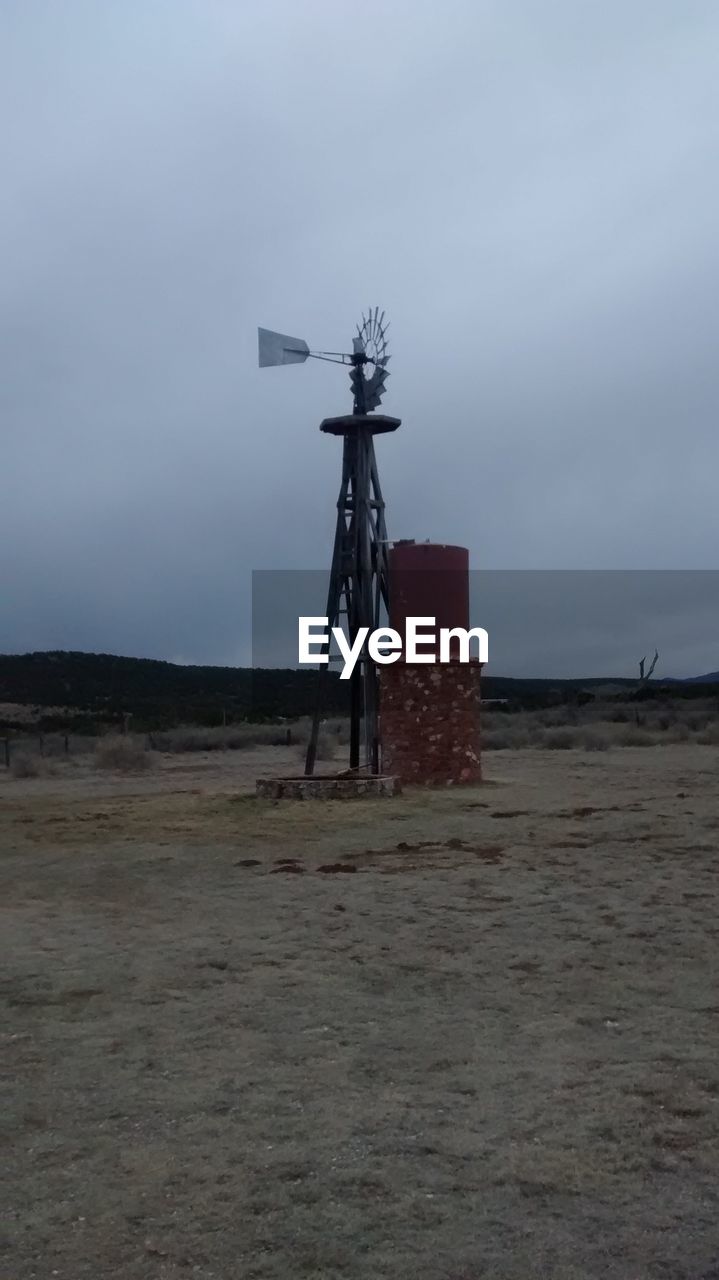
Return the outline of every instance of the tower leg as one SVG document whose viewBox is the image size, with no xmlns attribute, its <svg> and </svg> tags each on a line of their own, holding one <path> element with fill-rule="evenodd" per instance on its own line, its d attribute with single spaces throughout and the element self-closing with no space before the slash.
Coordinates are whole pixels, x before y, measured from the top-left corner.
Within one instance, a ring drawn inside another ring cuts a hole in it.
<svg viewBox="0 0 719 1280">
<path fill-rule="evenodd" d="M 351 681 L 350 736 L 350 753 L 349 764 L 351 770 L 360 768 L 361 750 L 361 732 L 363 693 L 363 685 L 361 663 L 358 663 L 352 674 Z"/>
</svg>

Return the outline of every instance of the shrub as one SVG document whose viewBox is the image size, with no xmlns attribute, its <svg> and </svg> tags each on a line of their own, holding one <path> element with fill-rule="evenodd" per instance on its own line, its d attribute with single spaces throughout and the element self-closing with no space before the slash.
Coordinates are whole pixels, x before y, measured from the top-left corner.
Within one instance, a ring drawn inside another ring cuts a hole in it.
<svg viewBox="0 0 719 1280">
<path fill-rule="evenodd" d="M 225 727 L 210 727 L 206 728 L 190 725 L 163 732 L 156 732 L 151 735 L 153 748 L 163 752 L 173 753 L 194 752 L 209 752 L 223 750 L 241 750 L 259 746 L 285 746 L 298 741 L 296 727 L 292 725 L 261 725 L 246 723 L 239 723 Z M 288 729 L 290 736 L 290 744 L 288 744 Z"/>
<path fill-rule="evenodd" d="M 527 747 L 560 750 L 576 747 L 589 751 L 613 749 L 620 747 L 644 747 L 685 742 L 700 742 L 706 745 L 719 744 L 719 698 L 687 699 L 665 697 L 643 700 L 639 709 L 635 700 L 606 697 L 579 707 L 569 704 L 498 713 L 491 707 L 482 713 L 483 746 L 485 750 L 512 749 Z"/>
<path fill-rule="evenodd" d="M 703 731 L 708 728 L 709 718 L 707 715 L 696 714 L 688 717 L 687 722 L 688 727 L 692 732 Z"/>
<path fill-rule="evenodd" d="M 13 778 L 19 779 L 34 778 L 39 776 L 42 772 L 41 761 L 36 757 L 24 752 L 12 753 L 11 759 L 10 770 Z"/>
<path fill-rule="evenodd" d="M 572 704 L 562 704 L 558 706 L 540 711 L 537 716 L 539 723 L 546 728 L 556 728 L 562 726 L 575 725 L 579 722 L 580 710 Z"/>
<path fill-rule="evenodd" d="M 481 743 L 483 748 L 488 750 L 521 749 L 534 745 L 533 739 L 523 721 L 516 723 L 508 722 L 497 728 L 485 726 L 481 736 Z M 536 739 L 536 729 L 533 735 Z"/>
<path fill-rule="evenodd" d="M 547 730 L 544 736 L 544 748 L 551 750 L 565 750 L 574 748 L 580 744 L 580 736 L 577 731 L 569 728 L 558 728 Z"/>
<path fill-rule="evenodd" d="M 348 745 L 349 741 L 349 720 L 345 719 L 339 719 L 332 721 L 328 721 L 325 726 L 327 733 L 332 735 L 338 745 Z"/>
<path fill-rule="evenodd" d="M 636 726 L 628 725 L 622 728 L 616 739 L 619 746 L 624 747 L 650 747 L 655 745 L 655 739 L 649 732 Z"/>
<path fill-rule="evenodd" d="M 102 769 L 126 773 L 135 772 L 142 772 L 152 768 L 155 762 L 150 752 L 138 741 L 128 736 L 108 736 L 95 747 L 95 761 L 97 766 Z"/>
<path fill-rule="evenodd" d="M 331 761 L 334 757 L 335 751 L 338 743 L 337 736 L 327 732 L 326 727 L 321 727 L 317 739 L 316 760 Z M 309 739 L 309 732 L 304 742 L 298 743 L 297 752 L 297 758 L 304 762 L 306 755 L 307 746 Z"/>
<path fill-rule="evenodd" d="M 690 733 L 687 725 L 682 723 L 678 723 L 670 729 L 670 741 L 679 743 L 686 742 L 690 739 Z"/>
</svg>

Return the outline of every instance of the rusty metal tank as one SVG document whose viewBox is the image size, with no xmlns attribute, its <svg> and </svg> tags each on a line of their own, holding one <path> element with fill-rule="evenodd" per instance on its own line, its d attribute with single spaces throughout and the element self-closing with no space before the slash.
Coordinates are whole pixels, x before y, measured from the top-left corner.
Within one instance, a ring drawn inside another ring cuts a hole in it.
<svg viewBox="0 0 719 1280">
<path fill-rule="evenodd" d="M 434 617 L 438 633 L 440 628 L 469 627 L 469 553 L 467 548 L 453 545 L 408 541 L 394 543 L 389 552 L 389 625 L 404 635 L 406 617 L 411 616 Z"/>
</svg>

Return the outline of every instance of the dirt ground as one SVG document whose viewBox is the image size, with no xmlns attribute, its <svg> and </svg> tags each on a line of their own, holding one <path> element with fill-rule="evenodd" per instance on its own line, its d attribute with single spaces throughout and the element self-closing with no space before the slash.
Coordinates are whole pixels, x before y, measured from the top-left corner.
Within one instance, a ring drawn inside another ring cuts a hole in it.
<svg viewBox="0 0 719 1280">
<path fill-rule="evenodd" d="M 257 802 L 251 792 L 255 776 L 288 767 L 281 749 L 168 758 L 146 777 L 114 779 L 79 764 L 46 778 L 0 779 L 4 1010 L 0 1034 L 7 1084 L 3 1105 L 9 1209 L 3 1230 L 0 1274 L 8 1280 L 212 1280 L 473 1280 L 719 1278 L 719 993 L 717 989 L 719 750 L 682 745 L 605 752 L 496 752 L 486 758 L 487 780 L 481 787 L 354 802 Z"/>
</svg>

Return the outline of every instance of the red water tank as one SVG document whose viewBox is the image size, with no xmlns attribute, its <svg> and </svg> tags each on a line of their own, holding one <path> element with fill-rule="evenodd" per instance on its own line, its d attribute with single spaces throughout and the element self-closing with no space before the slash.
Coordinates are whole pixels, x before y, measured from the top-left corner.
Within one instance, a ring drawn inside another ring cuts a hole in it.
<svg viewBox="0 0 719 1280">
<path fill-rule="evenodd" d="M 404 635 L 406 617 L 411 616 L 435 617 L 437 629 L 458 627 L 469 628 L 469 553 L 466 548 L 452 545 L 407 541 L 395 543 L 389 552 L 389 625 Z"/>
</svg>

